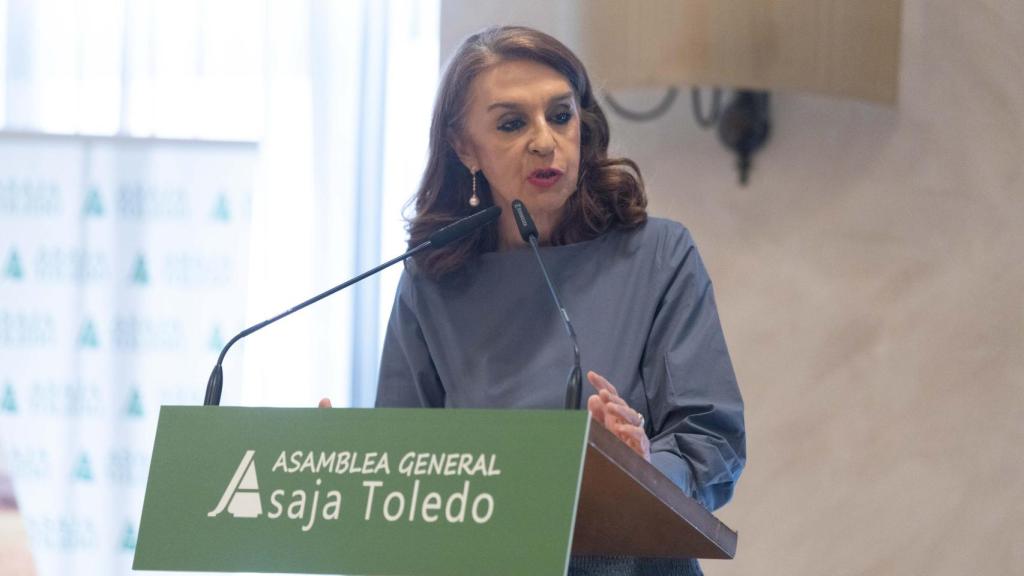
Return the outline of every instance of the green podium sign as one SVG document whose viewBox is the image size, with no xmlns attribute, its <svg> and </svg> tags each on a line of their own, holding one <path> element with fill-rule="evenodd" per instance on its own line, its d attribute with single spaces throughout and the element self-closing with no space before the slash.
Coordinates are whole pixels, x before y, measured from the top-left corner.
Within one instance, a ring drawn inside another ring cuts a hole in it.
<svg viewBox="0 0 1024 576">
<path fill-rule="evenodd" d="M 424 575 L 485 574 L 564 574 L 567 566 L 589 423 L 587 412 L 393 409 L 298 409 L 203 407 L 165 407 L 161 410 L 133 567 L 138 570 Z"/>
</svg>

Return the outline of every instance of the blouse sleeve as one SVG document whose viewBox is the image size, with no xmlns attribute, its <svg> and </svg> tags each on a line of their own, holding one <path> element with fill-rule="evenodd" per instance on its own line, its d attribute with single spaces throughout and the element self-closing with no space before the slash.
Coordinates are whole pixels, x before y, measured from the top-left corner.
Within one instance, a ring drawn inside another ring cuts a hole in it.
<svg viewBox="0 0 1024 576">
<path fill-rule="evenodd" d="M 745 435 L 742 400 L 719 320 L 711 282 L 689 232 L 684 229 L 661 246 L 663 270 L 671 276 L 659 303 L 642 361 L 642 376 L 649 403 L 652 464 L 711 511 L 728 502 L 745 463 Z"/>
<path fill-rule="evenodd" d="M 406 269 L 401 276 L 386 333 L 381 360 L 376 401 L 376 407 L 443 407 L 445 403 L 445 393 L 429 351 L 417 315 L 414 282 Z"/>
</svg>

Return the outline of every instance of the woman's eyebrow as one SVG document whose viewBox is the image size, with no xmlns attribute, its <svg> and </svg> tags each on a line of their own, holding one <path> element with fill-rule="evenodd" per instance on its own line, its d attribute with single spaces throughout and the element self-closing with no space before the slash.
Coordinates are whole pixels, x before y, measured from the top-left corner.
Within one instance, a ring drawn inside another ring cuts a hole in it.
<svg viewBox="0 0 1024 576">
<path fill-rule="evenodd" d="M 489 112 L 494 109 L 499 108 L 513 110 L 518 110 L 522 108 L 521 104 L 514 102 L 508 102 L 501 101 L 490 104 L 485 111 Z M 549 99 L 548 105 L 565 100 L 569 100 L 573 98 L 573 93 L 571 91 L 554 96 Z"/>
<path fill-rule="evenodd" d="M 553 103 L 559 102 L 565 100 L 569 100 L 573 99 L 574 95 L 572 91 L 571 91 L 552 97 L 549 101 L 549 105 Z"/>
<path fill-rule="evenodd" d="M 496 102 L 491 104 L 487 108 L 488 112 L 494 109 L 501 108 L 513 110 L 517 110 L 520 109 L 520 105 L 516 103 L 512 102 Z"/>
</svg>

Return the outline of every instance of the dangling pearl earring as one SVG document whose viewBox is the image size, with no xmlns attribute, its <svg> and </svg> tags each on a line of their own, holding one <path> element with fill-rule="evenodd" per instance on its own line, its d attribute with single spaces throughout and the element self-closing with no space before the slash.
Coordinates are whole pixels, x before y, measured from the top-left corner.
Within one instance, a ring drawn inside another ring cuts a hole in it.
<svg viewBox="0 0 1024 576">
<path fill-rule="evenodd" d="M 477 171 L 473 169 L 472 174 L 472 194 L 468 202 L 470 206 L 474 208 L 480 205 L 480 201 L 477 195 Z"/>
</svg>

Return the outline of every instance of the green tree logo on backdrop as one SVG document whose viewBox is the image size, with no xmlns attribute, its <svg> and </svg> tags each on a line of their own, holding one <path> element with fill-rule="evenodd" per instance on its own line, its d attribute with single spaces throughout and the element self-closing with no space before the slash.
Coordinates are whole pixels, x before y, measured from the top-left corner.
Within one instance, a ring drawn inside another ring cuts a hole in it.
<svg viewBox="0 0 1024 576">
<path fill-rule="evenodd" d="M 91 465 L 87 454 L 82 453 L 73 471 L 73 477 L 82 481 L 93 481 L 93 474 Z"/>
<path fill-rule="evenodd" d="M 217 221 L 226 222 L 230 220 L 230 212 L 226 196 L 223 192 L 219 194 L 212 213 L 212 218 Z"/>
<path fill-rule="evenodd" d="M 139 254 L 136 259 L 133 267 L 132 276 L 132 282 L 136 284 L 145 285 L 149 283 L 149 275 L 145 258 L 142 254 Z"/>
<path fill-rule="evenodd" d="M 220 326 L 214 326 L 212 332 L 209 342 L 209 347 L 211 351 L 218 352 L 224 347 L 225 343 L 220 331 Z"/>
<path fill-rule="evenodd" d="M 134 550 L 136 546 L 137 536 L 135 528 L 133 524 L 127 523 L 124 530 L 121 543 L 121 548 L 124 550 Z"/>
<path fill-rule="evenodd" d="M 102 201 L 98 189 L 95 187 L 90 187 L 87 191 L 83 207 L 83 215 L 90 216 L 102 216 L 104 212 Z"/>
<path fill-rule="evenodd" d="M 10 251 L 4 270 L 5 276 L 14 280 L 19 280 L 23 278 L 23 271 L 19 255 L 16 249 L 12 248 Z"/>
<path fill-rule="evenodd" d="M 9 380 L 5 384 L 2 397 L 0 400 L 0 411 L 10 413 L 17 413 L 17 403 L 13 386 Z"/>
<path fill-rule="evenodd" d="M 132 417 L 143 417 L 144 411 L 140 392 L 138 388 L 133 388 L 130 395 L 126 412 L 127 416 Z"/>
<path fill-rule="evenodd" d="M 87 319 L 82 325 L 79 336 L 79 346 L 82 348 L 99 348 L 99 343 L 94 324 L 91 320 Z"/>
</svg>

